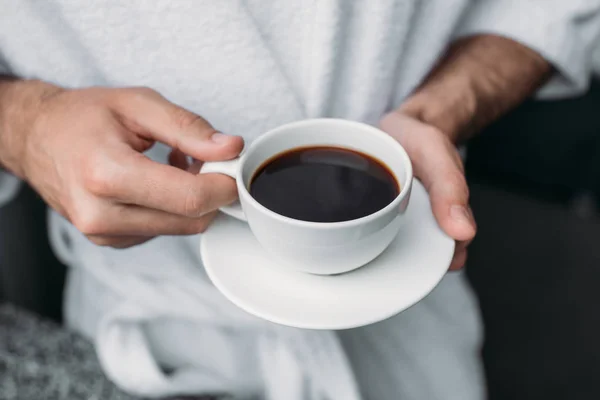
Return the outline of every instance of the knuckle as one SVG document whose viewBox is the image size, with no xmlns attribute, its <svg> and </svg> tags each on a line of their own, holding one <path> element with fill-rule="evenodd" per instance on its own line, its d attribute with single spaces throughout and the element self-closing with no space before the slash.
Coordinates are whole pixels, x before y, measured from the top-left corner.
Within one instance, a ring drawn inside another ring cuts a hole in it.
<svg viewBox="0 0 600 400">
<path fill-rule="evenodd" d="M 179 107 L 174 107 L 172 113 L 173 124 L 183 132 L 189 131 L 191 129 L 202 124 L 203 123 L 203 119 L 197 115 L 183 108 Z"/>
<path fill-rule="evenodd" d="M 91 193 L 96 195 L 101 196 L 107 195 L 110 191 L 111 181 L 109 176 L 103 169 L 99 168 L 91 167 L 84 176 L 84 185 L 87 190 Z"/>
<path fill-rule="evenodd" d="M 190 187 L 184 199 L 183 212 L 185 216 L 194 218 L 203 215 L 205 212 L 206 205 L 210 203 L 210 192 L 196 188 Z"/>
<path fill-rule="evenodd" d="M 86 236 L 100 236 L 107 233 L 107 225 L 106 220 L 97 208 L 85 208 L 76 212 L 71 219 L 76 228 Z"/>
<path fill-rule="evenodd" d="M 116 189 L 118 176 L 115 172 L 115 169 L 112 163 L 108 163 L 95 157 L 91 159 L 87 165 L 84 165 L 83 176 L 83 183 L 85 188 L 91 193 L 100 197 L 113 195 Z"/>
</svg>

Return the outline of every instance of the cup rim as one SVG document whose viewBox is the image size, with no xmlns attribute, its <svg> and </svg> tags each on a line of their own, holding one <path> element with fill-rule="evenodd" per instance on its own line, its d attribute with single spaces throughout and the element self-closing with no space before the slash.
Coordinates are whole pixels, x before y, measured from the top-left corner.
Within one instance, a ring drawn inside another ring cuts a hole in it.
<svg viewBox="0 0 600 400">
<path fill-rule="evenodd" d="M 392 137 L 378 128 L 361 122 L 336 118 L 315 118 L 291 122 L 280 126 L 271 130 L 255 139 L 241 156 L 239 166 L 236 175 L 236 179 L 240 198 L 242 194 L 252 206 L 264 213 L 277 220 L 294 226 L 320 229 L 347 228 L 365 224 L 374 220 L 387 213 L 394 208 L 399 208 L 400 204 L 411 190 L 413 177 L 412 163 L 404 147 Z M 299 220 L 276 213 L 259 203 L 250 193 L 243 179 L 243 168 L 249 154 L 257 147 L 274 136 L 279 135 L 291 128 L 304 127 L 319 124 L 327 124 L 344 125 L 362 129 L 388 142 L 390 146 L 395 147 L 402 158 L 405 166 L 405 183 L 401 188 L 400 193 L 385 207 L 376 212 L 357 219 L 335 222 L 318 222 Z"/>
</svg>

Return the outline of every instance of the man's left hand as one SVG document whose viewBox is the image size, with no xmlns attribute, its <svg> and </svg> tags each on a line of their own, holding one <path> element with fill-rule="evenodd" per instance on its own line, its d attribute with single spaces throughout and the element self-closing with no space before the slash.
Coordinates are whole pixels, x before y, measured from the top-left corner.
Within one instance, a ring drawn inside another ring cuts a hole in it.
<svg viewBox="0 0 600 400">
<path fill-rule="evenodd" d="M 463 267 L 467 258 L 467 247 L 476 234 L 476 224 L 468 202 L 469 198 L 469 190 L 465 179 L 462 161 L 456 147 L 445 134 L 435 127 L 423 123 L 399 111 L 388 113 L 381 121 L 380 127 L 398 141 L 408 153 L 412 161 L 415 177 L 422 182 L 430 196 L 432 209 L 436 219 L 441 228 L 457 242 L 453 259 L 450 266 L 450 270 L 457 270 Z"/>
</svg>

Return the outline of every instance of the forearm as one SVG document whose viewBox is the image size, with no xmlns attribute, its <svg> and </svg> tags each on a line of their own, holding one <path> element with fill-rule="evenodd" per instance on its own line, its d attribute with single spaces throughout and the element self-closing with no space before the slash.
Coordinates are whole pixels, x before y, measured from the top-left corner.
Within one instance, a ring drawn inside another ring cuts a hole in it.
<svg viewBox="0 0 600 400">
<path fill-rule="evenodd" d="M 454 142 L 460 142 L 498 118 L 533 94 L 551 75 L 553 70 L 550 64 L 534 51 L 509 39 L 491 35 L 481 35 L 459 40 L 451 45 L 446 54 L 417 90 L 406 101 L 399 110 L 438 128 L 450 136 Z"/>
<path fill-rule="evenodd" d="M 41 81 L 23 80 L 8 76 L 0 76 L 0 166 L 23 178 L 24 174 L 22 163 L 26 146 L 27 129 L 36 121 L 36 116 L 42 102 L 45 97 L 52 94 L 57 88 Z"/>
</svg>

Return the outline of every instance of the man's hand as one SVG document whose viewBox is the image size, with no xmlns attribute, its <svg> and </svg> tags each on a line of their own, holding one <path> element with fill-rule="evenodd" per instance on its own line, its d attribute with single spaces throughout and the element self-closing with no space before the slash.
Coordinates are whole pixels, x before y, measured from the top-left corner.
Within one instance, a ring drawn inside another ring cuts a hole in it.
<svg viewBox="0 0 600 400">
<path fill-rule="evenodd" d="M 492 35 L 478 35 L 458 40 L 449 47 L 445 55 L 417 90 L 395 111 L 384 117 L 381 122 L 382 129 L 394 137 L 404 146 L 412 160 L 416 178 L 421 180 L 429 192 L 435 217 L 443 230 L 458 242 L 450 269 L 458 269 L 464 265 L 467 257 L 467 246 L 476 234 L 476 226 L 468 204 L 469 191 L 464 176 L 463 166 L 455 145 L 465 140 L 525 100 L 551 76 L 553 69 L 551 65 L 534 51 L 510 39 Z"/>
<path fill-rule="evenodd" d="M 220 206 L 233 202 L 237 196 L 235 183 L 228 177 L 217 174 L 198 175 L 188 167 L 185 154 L 202 161 L 226 160 L 236 157 L 243 147 L 242 138 L 219 133 L 204 119 L 171 103 L 155 91 L 145 88 L 64 90 L 39 82 L 14 82 L 0 89 L 0 106 L 6 105 L 0 115 L 0 162 L 15 173 L 28 181 L 52 207 L 68 219 L 95 244 L 116 247 L 126 247 L 141 243 L 157 235 L 182 235 L 199 233 L 205 229 Z M 150 148 L 157 140 L 173 148 L 168 166 L 152 161 L 142 153 Z"/>
<path fill-rule="evenodd" d="M 458 270 L 465 264 L 467 256 L 467 246 L 474 237 L 476 232 L 476 225 L 468 203 L 469 192 L 464 175 L 463 165 L 455 146 L 444 133 L 432 126 L 428 125 L 400 112 L 391 112 L 381 120 L 381 128 L 401 143 L 408 153 L 412 160 L 415 177 L 421 181 L 429 193 L 433 212 L 440 226 L 446 233 L 457 241 L 454 257 L 450 266 L 450 270 Z"/>
</svg>

